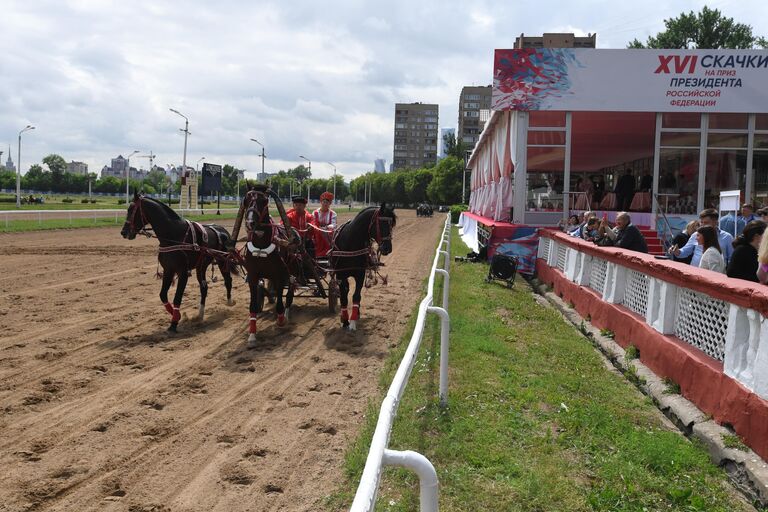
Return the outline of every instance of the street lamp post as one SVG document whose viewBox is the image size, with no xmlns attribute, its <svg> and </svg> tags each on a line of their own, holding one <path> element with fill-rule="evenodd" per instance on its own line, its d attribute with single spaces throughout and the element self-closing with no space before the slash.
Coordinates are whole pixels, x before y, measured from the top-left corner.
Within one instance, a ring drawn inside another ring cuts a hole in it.
<svg viewBox="0 0 768 512">
<path fill-rule="evenodd" d="M 327 162 L 328 164 L 332 166 L 334 170 L 333 177 L 333 189 L 334 203 L 336 200 L 336 167 L 333 163 L 329 162 Z"/>
<path fill-rule="evenodd" d="M 169 110 L 185 119 L 185 128 L 179 130 L 185 133 L 184 144 L 183 160 L 182 167 L 183 165 L 182 173 L 182 177 L 186 172 L 186 163 L 187 143 L 187 139 L 190 134 L 188 129 L 189 123 L 188 118 L 176 110 L 171 108 Z M 180 208 L 181 206 L 181 198 L 182 194 L 180 194 Z M 191 197 L 189 199 L 190 205 L 191 207 Z M 194 179 L 197 179 L 196 175 Z M 188 193 L 191 195 L 191 191 Z"/>
<path fill-rule="evenodd" d="M 264 178 L 265 166 L 264 168 L 265 154 L 265 149 L 264 145 L 254 138 L 250 138 L 250 140 L 260 145 L 262 149 L 261 155 L 262 164 L 262 168 L 261 166 L 262 171 L 261 173 L 266 182 L 266 179 Z"/>
<path fill-rule="evenodd" d="M 129 184 L 130 168 L 129 161 L 132 156 L 140 152 L 139 150 L 135 150 L 125 159 L 126 175 L 126 205 L 130 204 L 129 203 Z"/>
<path fill-rule="evenodd" d="M 28 125 L 20 131 L 18 137 L 18 142 L 17 165 L 16 196 L 16 207 L 20 208 L 21 204 L 20 187 L 20 182 L 21 160 L 20 156 L 21 144 L 21 134 L 27 131 L 35 129 L 35 127 L 31 125 Z"/>
<path fill-rule="evenodd" d="M 309 176 L 311 176 L 311 160 L 305 157 L 300 155 L 299 158 L 306 160 L 308 162 L 308 166 Z M 307 201 L 309 204 L 310 198 L 310 187 L 308 182 L 307 193 Z"/>
</svg>

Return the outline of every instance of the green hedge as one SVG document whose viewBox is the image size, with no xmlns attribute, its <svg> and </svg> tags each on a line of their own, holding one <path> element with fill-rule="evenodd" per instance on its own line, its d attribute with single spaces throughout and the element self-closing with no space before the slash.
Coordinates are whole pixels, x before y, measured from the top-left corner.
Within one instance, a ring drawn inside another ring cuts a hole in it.
<svg viewBox="0 0 768 512">
<path fill-rule="evenodd" d="M 468 205 L 462 204 L 458 204 L 450 206 L 451 222 L 453 224 L 457 224 L 459 217 L 462 212 L 468 211 Z"/>
</svg>

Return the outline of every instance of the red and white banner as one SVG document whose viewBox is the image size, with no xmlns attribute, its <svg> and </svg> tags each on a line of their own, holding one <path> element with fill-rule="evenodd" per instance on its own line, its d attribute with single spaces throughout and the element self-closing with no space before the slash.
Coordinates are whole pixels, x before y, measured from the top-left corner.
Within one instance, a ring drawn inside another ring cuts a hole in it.
<svg viewBox="0 0 768 512">
<path fill-rule="evenodd" d="M 768 113 L 768 50 L 666 50 L 542 48 L 496 50 L 494 63 L 493 110 L 626 111 L 651 112 L 674 112 L 678 111 Z"/>
</svg>

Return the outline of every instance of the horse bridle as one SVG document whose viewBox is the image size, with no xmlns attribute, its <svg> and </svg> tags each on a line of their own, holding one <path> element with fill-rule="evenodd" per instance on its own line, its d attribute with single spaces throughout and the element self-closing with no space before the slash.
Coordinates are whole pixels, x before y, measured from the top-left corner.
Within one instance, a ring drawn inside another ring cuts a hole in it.
<svg viewBox="0 0 768 512">
<path fill-rule="evenodd" d="M 382 217 L 380 209 L 377 209 L 372 218 L 369 227 L 369 234 L 374 224 L 376 228 L 376 233 L 374 239 L 379 246 L 384 241 L 392 241 L 392 226 L 394 222 L 393 217 Z M 380 221 L 387 223 L 389 226 L 389 234 L 386 236 L 382 236 L 381 231 L 381 226 Z"/>
<path fill-rule="evenodd" d="M 143 205 L 143 196 L 137 196 L 133 203 L 134 207 L 134 210 L 128 223 L 132 232 L 137 235 L 140 234 L 148 237 L 152 237 L 151 228 L 146 228 L 147 224 L 149 223 L 144 213 L 142 205 Z M 138 214 L 141 222 L 140 228 L 136 230 L 136 220 Z"/>
</svg>

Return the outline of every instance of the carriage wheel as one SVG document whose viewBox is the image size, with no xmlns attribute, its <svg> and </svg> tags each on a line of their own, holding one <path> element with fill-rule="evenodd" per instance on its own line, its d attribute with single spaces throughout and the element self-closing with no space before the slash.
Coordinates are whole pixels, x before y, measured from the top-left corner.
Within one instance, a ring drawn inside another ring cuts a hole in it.
<svg viewBox="0 0 768 512">
<path fill-rule="evenodd" d="M 328 305 L 330 313 L 334 314 L 336 313 L 339 300 L 339 288 L 338 283 L 334 278 L 329 282 L 328 291 Z"/>
</svg>

